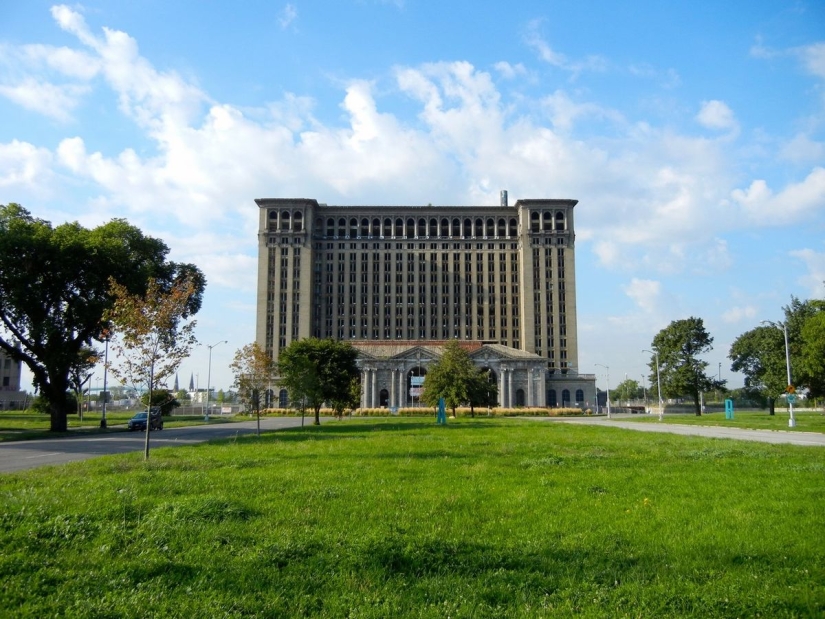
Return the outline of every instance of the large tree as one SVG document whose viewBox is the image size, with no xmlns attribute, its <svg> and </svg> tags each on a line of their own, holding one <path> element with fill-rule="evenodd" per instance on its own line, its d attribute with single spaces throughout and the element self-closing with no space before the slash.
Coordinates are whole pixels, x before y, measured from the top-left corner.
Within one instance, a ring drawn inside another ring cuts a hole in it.
<svg viewBox="0 0 825 619">
<path fill-rule="evenodd" d="M 161 290 L 167 291 L 179 280 L 188 276 L 195 282 L 196 292 L 189 301 L 189 310 L 194 314 L 200 307 L 205 280 L 196 266 L 166 261 L 169 248 L 160 240 L 146 236 L 137 228 L 118 218 L 92 229 L 86 229 L 76 222 L 53 226 L 50 222 L 34 217 L 19 204 L 0 205 L 0 348 L 14 359 L 24 362 L 33 374 L 34 385 L 49 404 L 51 431 L 65 431 L 71 407 L 66 401 L 66 392 L 70 385 L 70 375 L 82 358 L 81 350 L 100 340 L 107 326 L 104 314 L 113 304 L 109 280 L 113 279 L 133 294 L 145 294 L 150 278 L 154 278 Z"/>
<path fill-rule="evenodd" d="M 795 386 L 806 388 L 811 396 L 825 395 L 825 377 L 821 353 L 825 352 L 825 343 L 822 338 L 825 334 L 825 317 L 825 301 L 816 299 L 802 301 L 792 296 L 791 303 L 783 308 L 785 316 L 784 323 L 787 327 L 792 371 L 792 380 Z"/>
<path fill-rule="evenodd" d="M 658 351 L 662 388 L 663 394 L 672 397 L 685 396 L 693 400 L 697 417 L 701 414 L 700 393 L 720 388 L 724 385 L 724 381 L 717 381 L 705 373 L 708 363 L 699 357 L 712 349 L 713 339 L 706 330 L 701 318 L 692 317 L 672 322 L 655 336 L 652 343 L 652 350 Z M 655 357 L 650 361 L 652 374 L 656 373 Z"/>
<path fill-rule="evenodd" d="M 639 382 L 632 379 L 625 379 L 612 390 L 613 397 L 618 401 L 626 401 L 635 400 L 643 397 L 643 389 Z"/>
<path fill-rule="evenodd" d="M 271 386 L 275 371 L 273 361 L 265 349 L 256 342 L 247 345 L 236 351 L 233 361 L 230 366 L 235 377 L 234 385 L 237 389 L 241 401 L 248 410 L 257 412 L 257 433 L 260 434 L 260 396 Z"/>
<path fill-rule="evenodd" d="M 786 390 L 787 380 L 783 331 L 773 326 L 761 326 L 741 334 L 732 344 L 728 356 L 732 360 L 731 370 L 744 374 L 746 387 L 753 389 L 768 400 L 769 412 L 772 416 L 775 412 L 775 400 Z"/>
<path fill-rule="evenodd" d="M 280 385 L 286 388 L 292 401 L 303 401 L 314 413 L 314 424 L 320 424 L 320 409 L 323 404 L 341 400 L 343 394 L 350 390 L 353 380 L 357 380 L 359 373 L 356 363 L 357 351 L 349 343 L 330 339 L 307 338 L 294 341 L 280 352 L 277 362 L 277 368 Z"/>
<path fill-rule="evenodd" d="M 440 398 L 444 398 L 446 406 L 451 409 L 454 417 L 458 406 L 469 403 L 481 405 L 483 397 L 491 397 L 488 388 L 481 382 L 488 379 L 487 374 L 475 366 L 468 353 L 457 340 L 450 340 L 445 344 L 442 356 L 428 368 L 420 400 L 428 406 L 437 406 Z"/>
</svg>

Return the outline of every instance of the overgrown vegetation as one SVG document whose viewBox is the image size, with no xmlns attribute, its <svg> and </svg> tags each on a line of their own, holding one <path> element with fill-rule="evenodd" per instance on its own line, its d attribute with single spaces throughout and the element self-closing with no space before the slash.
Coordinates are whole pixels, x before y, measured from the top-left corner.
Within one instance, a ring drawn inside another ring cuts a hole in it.
<svg viewBox="0 0 825 619">
<path fill-rule="evenodd" d="M 375 617 L 805 617 L 825 614 L 825 545 L 821 517 L 825 504 L 825 450 L 639 433 L 608 428 L 514 420 L 461 418 L 443 428 L 424 418 L 350 420 L 191 448 L 159 449 L 147 463 L 137 454 L 102 458 L 68 466 L 0 477 L 0 609 L 16 617 L 258 617 L 262 616 Z"/>
</svg>

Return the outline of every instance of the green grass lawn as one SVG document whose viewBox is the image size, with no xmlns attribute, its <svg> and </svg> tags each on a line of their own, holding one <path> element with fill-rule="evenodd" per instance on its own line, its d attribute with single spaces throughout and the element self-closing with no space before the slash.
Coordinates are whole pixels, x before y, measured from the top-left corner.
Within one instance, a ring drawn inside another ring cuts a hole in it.
<svg viewBox="0 0 825 619">
<path fill-rule="evenodd" d="M 55 435 L 49 431 L 50 424 L 49 415 L 27 411 L 0 411 L 0 442 L 15 440 L 28 440 L 40 438 L 47 438 Z M 69 431 L 73 434 L 80 432 L 87 433 L 123 431 L 128 420 L 134 415 L 136 411 L 122 411 L 106 412 L 108 430 L 100 430 L 101 413 L 96 411 L 84 414 L 82 420 L 76 415 L 69 415 L 68 420 Z M 164 427 L 172 428 L 193 425 L 202 425 L 206 423 L 201 415 L 183 416 L 174 416 L 164 417 Z M 208 423 L 223 423 L 248 420 L 251 417 L 225 416 L 211 415 Z"/>
<path fill-rule="evenodd" d="M 825 450 L 670 435 L 651 435 L 612 428 L 493 419 L 460 419 L 438 428 L 431 419 L 371 419 L 337 422 L 212 444 L 154 450 L 148 463 L 135 453 L 0 476 L 0 617 L 137 617 L 817 617 L 825 614 Z"/>
<path fill-rule="evenodd" d="M 700 416 L 689 414 L 665 414 L 663 422 L 668 423 L 695 425 L 718 426 L 752 429 L 787 430 L 825 433 L 825 414 L 818 412 L 803 412 L 795 411 L 796 426 L 792 429 L 788 427 L 789 415 L 787 410 L 777 410 L 774 416 L 769 415 L 767 411 L 734 411 L 734 420 L 726 420 L 724 412 L 707 413 Z M 651 415 L 641 415 L 629 417 L 623 417 L 622 420 L 659 423 L 658 416 L 655 412 Z"/>
</svg>

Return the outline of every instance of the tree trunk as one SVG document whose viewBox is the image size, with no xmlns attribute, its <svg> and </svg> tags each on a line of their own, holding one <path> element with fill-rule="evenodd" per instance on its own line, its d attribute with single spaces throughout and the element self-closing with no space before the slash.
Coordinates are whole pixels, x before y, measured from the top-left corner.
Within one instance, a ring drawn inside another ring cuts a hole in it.
<svg viewBox="0 0 825 619">
<path fill-rule="evenodd" d="M 701 416 L 702 412 L 701 411 L 701 407 L 700 400 L 698 394 L 696 394 L 693 399 L 694 399 L 695 413 L 696 416 Z"/>
<path fill-rule="evenodd" d="M 68 383 L 64 382 L 50 383 L 41 386 L 41 395 L 46 398 L 49 404 L 50 416 L 50 432 L 67 432 L 67 416 L 70 412 L 68 409 L 66 394 Z"/>
<path fill-rule="evenodd" d="M 770 417 L 775 415 L 775 398 L 768 398 L 769 412 Z"/>
<path fill-rule="evenodd" d="M 320 405 L 314 408 L 314 425 L 320 425 Z"/>
</svg>

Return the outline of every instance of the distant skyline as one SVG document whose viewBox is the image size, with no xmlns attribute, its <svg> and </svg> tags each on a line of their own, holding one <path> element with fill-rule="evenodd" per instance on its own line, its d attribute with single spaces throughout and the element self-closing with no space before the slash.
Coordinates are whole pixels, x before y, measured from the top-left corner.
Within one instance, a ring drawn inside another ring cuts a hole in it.
<svg viewBox="0 0 825 619">
<path fill-rule="evenodd" d="M 709 370 L 739 388 L 742 378 L 731 374 L 727 352 L 734 338 L 765 320 L 777 320 L 792 297 L 825 299 L 825 4 L 818 2 L 606 2 L 349 0 L 303 3 L 92 0 L 67 6 L 34 0 L 0 6 L 0 203 L 17 202 L 54 225 L 75 220 L 90 228 L 120 216 L 171 246 L 171 259 L 196 263 L 209 279 L 196 331 L 201 344 L 179 369 L 180 376 L 207 374 L 208 346 L 227 339 L 212 350 L 211 382 L 217 390 L 231 387 L 230 361 L 235 350 L 254 340 L 258 197 L 305 197 L 332 204 L 410 204 L 495 205 L 503 188 L 511 198 L 575 198 L 580 372 L 597 374 L 599 388 L 617 385 L 625 376 L 641 382 L 652 337 L 672 320 L 698 315 L 715 340 Z"/>
</svg>

